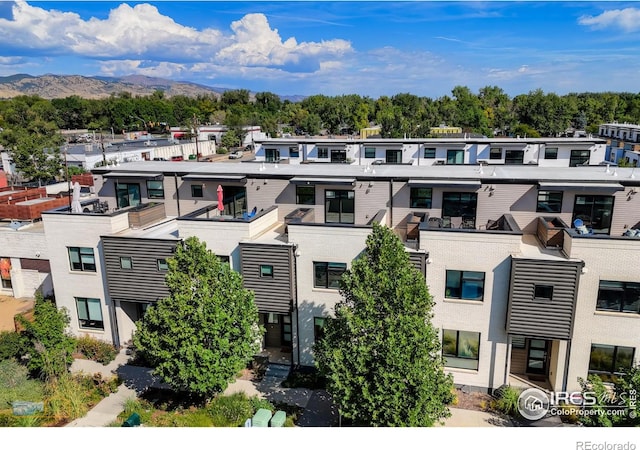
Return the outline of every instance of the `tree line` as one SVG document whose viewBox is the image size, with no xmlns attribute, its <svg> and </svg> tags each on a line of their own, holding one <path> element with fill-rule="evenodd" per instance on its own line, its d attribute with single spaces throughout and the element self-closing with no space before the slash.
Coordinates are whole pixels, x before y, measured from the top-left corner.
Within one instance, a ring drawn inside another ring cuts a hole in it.
<svg viewBox="0 0 640 450">
<path fill-rule="evenodd" d="M 127 131 L 165 132 L 170 126 L 181 126 L 188 130 L 197 124 L 223 124 L 233 128 L 255 124 L 275 138 L 279 132 L 314 135 L 323 130 L 331 134 L 355 133 L 373 124 L 381 125 L 381 137 L 429 137 L 429 128 L 443 124 L 461 127 L 464 132 L 479 133 L 487 136 L 500 135 L 557 136 L 572 128 L 597 133 L 599 124 L 613 121 L 640 123 L 640 93 L 573 93 L 561 96 L 538 89 L 512 98 L 497 86 L 487 86 L 474 93 L 467 87 L 457 86 L 447 95 L 435 99 L 406 93 L 374 98 L 354 94 L 337 96 L 313 95 L 298 102 L 285 101 L 272 92 L 260 92 L 253 95 L 246 89 L 230 90 L 218 95 L 192 97 L 182 96 L 165 97 L 164 92 L 159 90 L 148 96 L 133 96 L 127 92 L 112 95 L 105 99 L 85 99 L 78 96 L 48 100 L 35 96 L 21 96 L 0 101 L 0 126 L 6 130 L 19 128 L 40 132 L 58 129 L 86 129 L 118 134 Z"/>
</svg>

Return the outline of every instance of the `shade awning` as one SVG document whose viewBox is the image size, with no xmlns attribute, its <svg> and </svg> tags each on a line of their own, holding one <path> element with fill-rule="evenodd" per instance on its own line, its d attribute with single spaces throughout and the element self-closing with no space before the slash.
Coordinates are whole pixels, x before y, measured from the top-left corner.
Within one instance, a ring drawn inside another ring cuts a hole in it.
<svg viewBox="0 0 640 450">
<path fill-rule="evenodd" d="M 184 180 L 211 181 L 232 182 L 238 182 L 242 183 L 246 182 L 246 176 L 240 175 L 226 175 L 204 174 L 189 174 L 182 176 L 183 181 Z"/>
<path fill-rule="evenodd" d="M 551 190 L 565 190 L 588 191 L 617 191 L 624 190 L 624 186 L 619 183 L 593 182 L 573 182 L 551 181 L 547 181 L 543 182 L 539 182 L 538 185 L 540 189 Z"/>
<path fill-rule="evenodd" d="M 291 183 L 296 184 L 316 184 L 339 185 L 352 185 L 357 180 L 354 178 L 315 178 L 299 177 L 295 177 L 290 180 Z"/>
<path fill-rule="evenodd" d="M 103 177 L 108 178 L 136 178 L 155 179 L 164 177 L 162 173 L 154 173 L 132 172 L 117 172 L 113 171 L 104 174 Z"/>
<path fill-rule="evenodd" d="M 427 179 L 409 179 L 408 184 L 411 186 L 438 187 L 461 188 L 476 189 L 481 187 L 481 184 L 480 180 L 467 180 L 459 179 L 461 180 L 451 179 L 435 179 L 431 180 Z"/>
</svg>

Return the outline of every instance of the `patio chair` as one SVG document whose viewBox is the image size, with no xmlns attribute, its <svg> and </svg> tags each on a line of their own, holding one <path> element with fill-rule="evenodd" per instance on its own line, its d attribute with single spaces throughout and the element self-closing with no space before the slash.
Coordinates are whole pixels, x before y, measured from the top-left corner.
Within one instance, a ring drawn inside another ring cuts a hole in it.
<svg viewBox="0 0 640 450">
<path fill-rule="evenodd" d="M 450 218 L 451 224 L 451 228 L 461 228 L 463 220 L 464 219 L 460 216 L 456 216 L 458 217 L 452 217 Z"/>
<path fill-rule="evenodd" d="M 443 221 L 441 218 L 437 217 L 430 217 L 428 220 L 428 224 L 429 228 L 442 228 L 443 226 Z"/>
</svg>

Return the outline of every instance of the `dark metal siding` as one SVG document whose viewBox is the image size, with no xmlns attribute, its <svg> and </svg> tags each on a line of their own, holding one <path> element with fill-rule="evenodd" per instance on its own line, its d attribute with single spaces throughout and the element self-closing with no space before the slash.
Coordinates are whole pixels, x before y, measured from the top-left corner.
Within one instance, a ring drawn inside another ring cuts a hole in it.
<svg viewBox="0 0 640 450">
<path fill-rule="evenodd" d="M 165 259 L 174 255 L 175 249 L 179 241 L 173 240 L 111 237 L 102 237 L 103 249 L 109 294 L 112 299 L 142 302 L 154 302 L 169 295 L 164 279 L 167 272 L 158 270 L 157 259 Z M 133 269 L 122 269 L 120 265 L 120 257 L 131 257 Z"/>
<path fill-rule="evenodd" d="M 244 287 L 253 291 L 255 295 L 255 302 L 260 312 L 290 313 L 292 306 L 295 299 L 295 287 L 294 283 L 295 277 L 293 266 L 293 247 L 289 245 L 281 245 L 240 243 L 241 255 L 241 271 Z M 260 277 L 260 265 L 273 265 L 273 278 Z"/>
<path fill-rule="evenodd" d="M 419 270 L 422 275 L 426 277 L 426 252 L 422 252 L 408 251 L 410 261 L 415 267 L 415 268 Z"/>
<path fill-rule="evenodd" d="M 579 261 L 566 261 L 540 260 L 512 258 L 511 279 L 507 320 L 507 332 L 525 336 L 567 340 L 571 338 L 578 284 L 581 270 L 583 263 Z M 553 286 L 553 292 L 551 301 L 534 298 L 534 290 L 536 284 Z"/>
</svg>

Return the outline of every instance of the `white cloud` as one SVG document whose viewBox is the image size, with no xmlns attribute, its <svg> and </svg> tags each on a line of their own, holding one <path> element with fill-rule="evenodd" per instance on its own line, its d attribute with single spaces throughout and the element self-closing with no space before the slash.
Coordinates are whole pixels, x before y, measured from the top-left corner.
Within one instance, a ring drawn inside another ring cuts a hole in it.
<svg viewBox="0 0 640 450">
<path fill-rule="evenodd" d="M 625 31 L 628 32 L 640 30 L 640 9 L 634 8 L 627 8 L 623 9 L 608 10 L 596 16 L 583 16 L 579 18 L 578 23 L 582 25 L 589 26 L 595 29 L 616 28 L 620 28 Z"/>
<path fill-rule="evenodd" d="M 13 7 L 13 19 L 0 19 L 0 47 L 18 49 L 31 54 L 71 54 L 109 61 L 102 65 L 105 73 L 116 69 L 115 60 L 122 60 L 121 69 L 125 69 L 131 60 L 145 60 L 149 62 L 148 71 L 153 64 L 157 71 L 169 74 L 187 62 L 213 62 L 236 66 L 284 67 L 288 70 L 314 71 L 320 67 L 321 62 L 339 57 L 353 50 L 350 43 L 340 39 L 317 42 L 298 42 L 293 36 L 283 41 L 276 29 L 271 28 L 264 14 L 249 14 L 231 24 L 231 34 L 210 28 L 199 30 L 176 23 L 173 19 L 160 13 L 156 7 L 149 4 L 139 4 L 132 7 L 124 3 L 111 10 L 109 16 L 104 20 L 93 17 L 84 21 L 78 14 L 34 7 L 23 0 L 18 0 Z"/>
<path fill-rule="evenodd" d="M 506 69 L 492 68 L 486 70 L 486 75 L 489 80 L 509 81 L 520 78 L 527 77 L 535 76 L 546 73 L 546 71 L 540 68 L 533 68 L 527 65 L 520 65 L 522 66 L 512 69 Z"/>
</svg>

